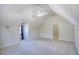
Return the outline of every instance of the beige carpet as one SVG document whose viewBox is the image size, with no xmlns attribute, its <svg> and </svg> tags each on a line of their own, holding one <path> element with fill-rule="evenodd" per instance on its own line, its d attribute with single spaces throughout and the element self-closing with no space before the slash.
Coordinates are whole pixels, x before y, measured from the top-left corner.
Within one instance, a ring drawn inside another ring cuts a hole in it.
<svg viewBox="0 0 79 59">
<path fill-rule="evenodd" d="M 54 40 L 40 39 L 36 39 L 38 40 L 22 40 L 20 44 L 21 45 L 17 45 L 19 46 L 15 49 L 11 49 L 13 50 L 9 49 L 8 51 L 8 49 L 5 51 L 1 53 L 0 54 L 11 55 L 77 55 L 78 54 L 74 44 L 73 42 L 64 41 Z M 10 48 L 9 46 L 8 48 Z"/>
</svg>

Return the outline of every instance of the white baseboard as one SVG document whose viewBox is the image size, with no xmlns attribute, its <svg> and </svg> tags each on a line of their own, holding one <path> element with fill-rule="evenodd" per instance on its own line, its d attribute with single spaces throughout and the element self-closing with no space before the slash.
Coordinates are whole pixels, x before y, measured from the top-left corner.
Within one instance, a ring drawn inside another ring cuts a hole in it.
<svg viewBox="0 0 79 59">
<path fill-rule="evenodd" d="M 55 40 L 51 38 L 39 37 L 39 39 L 44 39 L 53 40 Z M 69 40 L 63 39 L 59 39 L 57 40 L 68 41 L 74 42 L 74 40 Z"/>
<path fill-rule="evenodd" d="M 70 40 L 62 39 L 58 39 L 64 41 L 69 41 L 74 42 L 74 40 Z"/>
<path fill-rule="evenodd" d="M 12 43 L 11 43 L 0 46 L 0 48 L 8 47 L 19 43 L 20 42 L 14 42 Z"/>
</svg>

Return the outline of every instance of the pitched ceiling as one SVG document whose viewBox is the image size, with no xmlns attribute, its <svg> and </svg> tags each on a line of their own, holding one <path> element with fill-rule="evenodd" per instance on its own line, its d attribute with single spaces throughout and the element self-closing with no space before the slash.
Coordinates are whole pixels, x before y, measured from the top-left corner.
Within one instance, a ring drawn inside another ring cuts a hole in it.
<svg viewBox="0 0 79 59">
<path fill-rule="evenodd" d="M 77 21 L 79 21 L 79 4 L 60 4 L 62 5 L 58 5 L 60 6 L 67 12 Z"/>
<path fill-rule="evenodd" d="M 45 5 L 40 5 L 40 4 L 32 5 L 32 4 L 3 4 L 3 5 L 0 5 L 0 25 L 18 25 L 24 22 L 31 21 L 36 19 L 38 19 L 38 25 L 40 25 L 44 21 L 39 19 L 44 19 L 45 17 L 42 18 L 43 17 L 33 18 L 33 9 L 35 9 L 36 8 L 36 6 L 39 7 L 43 8 L 48 13 L 48 15 L 54 15 L 54 12 L 52 12 L 52 10 L 49 8 L 49 6 L 45 4 Z M 47 16 L 46 16 L 47 17 Z M 37 20 L 36 20 L 37 21 Z M 35 22 L 34 23 L 35 23 Z M 36 23 L 37 23 L 37 22 Z"/>
<path fill-rule="evenodd" d="M 76 22 L 79 21 L 78 18 L 79 20 L 79 15 L 78 17 L 79 13 L 79 5 L 77 4 L 58 4 L 52 5 L 54 4 L 48 6 L 52 7 L 50 8 L 53 10 L 58 14 L 63 17 L 71 23 L 74 24 L 78 23 Z"/>
<path fill-rule="evenodd" d="M 14 12 L 19 13 L 27 9 L 31 6 L 33 5 L 29 4 L 4 4 L 0 6 L 2 6 L 2 8 L 4 8 L 6 10 Z"/>
<path fill-rule="evenodd" d="M 77 21 L 79 21 L 79 15 L 78 17 L 79 13 L 79 5 L 77 4 L 73 5 L 75 4 L 59 4 L 57 5 L 53 4 L 55 5 L 51 4 L 47 5 L 48 4 L 41 5 L 43 4 L 34 4 L 36 5 L 32 4 L 34 5 L 30 4 L 2 4 L 4 5 L 0 5 L 0 25 L 13 25 L 17 24 L 15 25 L 19 24 L 18 25 L 22 23 L 23 22 L 31 21 L 36 20 L 36 23 L 35 21 L 33 22 L 39 25 L 43 22 L 45 21 L 43 20 L 45 20 L 47 16 L 54 15 L 55 15 L 55 12 L 66 19 L 67 20 L 71 23 L 74 24 L 76 24 Z M 41 17 L 33 18 L 33 8 L 34 10 L 36 6 L 43 8 L 48 14 L 48 15 L 42 18 L 43 17 L 39 18 Z"/>
</svg>

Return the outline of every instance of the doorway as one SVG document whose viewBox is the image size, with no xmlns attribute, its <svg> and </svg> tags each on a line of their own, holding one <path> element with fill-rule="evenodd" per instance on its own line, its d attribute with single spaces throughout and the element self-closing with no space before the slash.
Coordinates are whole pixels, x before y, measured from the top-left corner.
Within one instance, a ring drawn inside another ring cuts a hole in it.
<svg viewBox="0 0 79 59">
<path fill-rule="evenodd" d="M 29 38 L 29 24 L 27 23 L 28 24 L 24 23 L 26 24 L 21 24 L 20 29 L 20 34 L 21 40 L 28 40 Z"/>
<path fill-rule="evenodd" d="M 58 40 L 59 38 L 59 31 L 58 24 L 53 24 L 53 38 L 54 40 Z"/>
<path fill-rule="evenodd" d="M 21 39 L 24 40 L 24 27 L 25 26 L 21 25 Z"/>
</svg>

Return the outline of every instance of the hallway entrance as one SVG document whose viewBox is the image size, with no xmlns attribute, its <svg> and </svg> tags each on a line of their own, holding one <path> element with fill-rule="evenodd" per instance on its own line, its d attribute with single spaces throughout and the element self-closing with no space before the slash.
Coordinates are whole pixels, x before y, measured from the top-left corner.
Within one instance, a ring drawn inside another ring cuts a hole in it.
<svg viewBox="0 0 79 59">
<path fill-rule="evenodd" d="M 53 24 L 53 39 L 59 40 L 57 39 L 59 39 L 59 31 L 58 24 Z"/>
<path fill-rule="evenodd" d="M 28 32 L 29 34 L 29 25 L 27 24 L 23 24 L 20 26 L 20 30 L 21 40 L 26 40 L 24 39 L 28 40 L 29 36 Z"/>
</svg>

